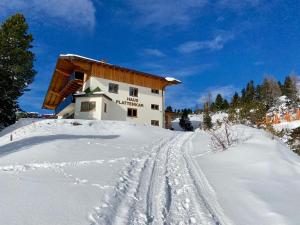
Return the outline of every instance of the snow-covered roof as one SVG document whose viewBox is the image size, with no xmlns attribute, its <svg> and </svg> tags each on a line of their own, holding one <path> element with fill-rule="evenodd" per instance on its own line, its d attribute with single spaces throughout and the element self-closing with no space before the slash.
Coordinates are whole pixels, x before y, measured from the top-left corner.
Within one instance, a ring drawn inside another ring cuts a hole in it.
<svg viewBox="0 0 300 225">
<path fill-rule="evenodd" d="M 87 60 L 92 61 L 99 63 L 102 63 L 112 65 L 108 63 L 100 60 L 97 60 L 90 58 L 75 54 L 60 54 L 60 57 L 75 57 Z"/>
<path fill-rule="evenodd" d="M 181 83 L 181 81 L 175 78 L 171 77 L 165 77 L 166 80 L 170 82 L 176 82 Z"/>
</svg>

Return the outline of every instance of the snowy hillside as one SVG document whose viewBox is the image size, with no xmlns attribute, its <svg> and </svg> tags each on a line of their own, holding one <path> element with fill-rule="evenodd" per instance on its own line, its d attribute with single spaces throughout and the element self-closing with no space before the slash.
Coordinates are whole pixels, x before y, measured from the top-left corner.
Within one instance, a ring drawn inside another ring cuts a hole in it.
<svg viewBox="0 0 300 225">
<path fill-rule="evenodd" d="M 203 122 L 203 114 L 192 114 L 188 116 L 194 129 L 196 129 L 200 127 L 202 122 Z M 212 122 L 215 123 L 218 121 L 223 121 L 226 117 L 227 119 L 228 115 L 227 113 L 219 112 L 218 113 L 214 113 L 212 116 Z M 179 123 L 180 119 L 181 118 L 177 118 L 171 122 L 172 124 L 172 128 L 175 130 L 180 131 L 184 130 L 180 127 Z"/>
<path fill-rule="evenodd" d="M 240 142 L 226 151 L 212 151 L 209 134 L 202 132 L 174 132 L 154 127 L 136 125 L 123 122 L 105 121 L 61 120 L 48 120 L 32 121 L 24 120 L 0 133 L 0 224 L 20 225 L 87 224 L 177 224 L 236 225 L 299 225 L 300 217 L 298 210 L 300 197 L 300 158 L 279 142 L 263 131 L 241 126 L 234 127 L 234 131 L 239 134 Z"/>
<path fill-rule="evenodd" d="M 298 127 L 300 127 L 300 120 L 295 120 L 297 121 L 286 122 L 282 122 L 278 124 L 274 124 L 273 126 L 276 131 L 287 130 L 292 130 Z"/>
</svg>

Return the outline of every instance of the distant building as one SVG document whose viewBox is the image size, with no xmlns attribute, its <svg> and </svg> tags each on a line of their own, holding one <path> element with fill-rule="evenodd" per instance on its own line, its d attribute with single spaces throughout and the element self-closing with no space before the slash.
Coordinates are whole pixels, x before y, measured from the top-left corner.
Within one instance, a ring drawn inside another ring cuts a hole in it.
<svg viewBox="0 0 300 225">
<path fill-rule="evenodd" d="M 68 55 L 60 55 L 57 61 L 54 73 L 44 100 L 43 108 L 53 110 L 58 117 L 63 118 L 93 119 L 102 120 L 111 120 L 130 121 L 142 124 L 149 124 L 162 127 L 164 126 L 164 103 L 165 87 L 171 85 L 179 84 L 181 82 L 171 77 L 163 77 L 141 72 L 95 60 L 76 55 L 66 54 Z"/>
<path fill-rule="evenodd" d="M 178 116 L 176 112 L 172 112 L 166 111 L 165 114 L 165 128 L 169 129 L 173 129 L 172 126 L 172 121 L 176 119 Z"/>
</svg>

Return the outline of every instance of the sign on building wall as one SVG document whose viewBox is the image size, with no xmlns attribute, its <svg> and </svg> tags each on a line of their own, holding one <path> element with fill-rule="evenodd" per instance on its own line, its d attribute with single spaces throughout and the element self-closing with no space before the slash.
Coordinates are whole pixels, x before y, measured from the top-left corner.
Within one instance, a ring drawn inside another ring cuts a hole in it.
<svg viewBox="0 0 300 225">
<path fill-rule="evenodd" d="M 144 107 L 144 106 L 141 102 L 140 104 L 137 98 L 127 97 L 127 99 L 125 100 L 116 100 L 116 103 L 121 105 L 125 105 L 137 107 Z"/>
</svg>

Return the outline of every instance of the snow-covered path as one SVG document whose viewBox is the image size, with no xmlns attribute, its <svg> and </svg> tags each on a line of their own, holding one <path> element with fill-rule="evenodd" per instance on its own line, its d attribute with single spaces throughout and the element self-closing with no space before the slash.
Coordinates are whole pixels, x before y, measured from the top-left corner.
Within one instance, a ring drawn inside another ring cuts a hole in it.
<svg viewBox="0 0 300 225">
<path fill-rule="evenodd" d="M 199 168 L 196 168 L 192 158 L 189 154 L 189 150 L 193 133 L 175 133 L 171 136 L 163 137 L 152 149 L 149 154 L 137 159 L 133 160 L 128 167 L 124 170 L 123 175 L 112 193 L 104 200 L 101 206 L 95 208 L 95 212 L 90 215 L 91 224 L 185 224 L 221 225 L 231 224 L 225 217 L 218 203 L 214 197 L 214 193 L 203 174 L 199 173 Z"/>
</svg>

